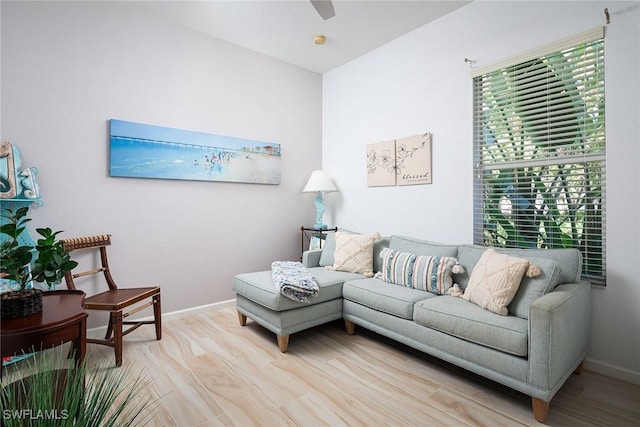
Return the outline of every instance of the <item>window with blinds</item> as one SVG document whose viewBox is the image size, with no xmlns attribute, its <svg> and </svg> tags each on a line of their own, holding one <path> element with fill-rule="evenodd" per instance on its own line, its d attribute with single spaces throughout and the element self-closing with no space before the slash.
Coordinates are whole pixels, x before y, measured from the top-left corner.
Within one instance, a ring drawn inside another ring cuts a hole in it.
<svg viewBox="0 0 640 427">
<path fill-rule="evenodd" d="M 595 284 L 605 285 L 605 145 L 604 43 L 601 29 L 595 39 L 581 42 L 536 55 L 477 75 L 474 79 L 474 242 L 486 246 L 528 248 L 577 248 L 583 253 L 583 278 Z"/>
</svg>

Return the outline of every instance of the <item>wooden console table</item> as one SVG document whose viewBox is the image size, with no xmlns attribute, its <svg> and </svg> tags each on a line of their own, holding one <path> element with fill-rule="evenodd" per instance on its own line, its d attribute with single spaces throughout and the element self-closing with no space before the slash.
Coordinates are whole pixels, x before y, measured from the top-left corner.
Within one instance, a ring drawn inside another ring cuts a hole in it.
<svg viewBox="0 0 640 427">
<path fill-rule="evenodd" d="M 61 290 L 43 292 L 43 309 L 41 313 L 14 319 L 3 319 L 0 326 L 1 352 L 2 357 L 18 355 L 57 346 L 67 342 L 73 342 L 75 358 L 79 364 L 84 360 L 86 349 L 86 320 L 88 315 L 84 309 L 83 303 L 85 295 L 83 291 Z"/>
</svg>

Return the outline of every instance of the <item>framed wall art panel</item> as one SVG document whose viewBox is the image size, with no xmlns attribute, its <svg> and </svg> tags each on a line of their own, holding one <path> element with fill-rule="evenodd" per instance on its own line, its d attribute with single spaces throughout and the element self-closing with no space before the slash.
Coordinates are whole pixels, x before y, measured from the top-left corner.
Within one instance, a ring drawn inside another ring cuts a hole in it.
<svg viewBox="0 0 640 427">
<path fill-rule="evenodd" d="M 395 153 L 395 140 L 376 143 L 367 145 L 367 183 L 369 187 L 390 186 L 396 186 Z"/>
<path fill-rule="evenodd" d="M 281 155 L 280 144 L 164 127 L 112 119 L 110 123 L 110 176 L 117 177 L 151 178 L 189 180 L 218 181 L 267 184 L 280 184 L 281 176 Z"/>
<path fill-rule="evenodd" d="M 432 184 L 431 163 L 431 133 L 426 133 L 422 135 L 418 135 L 396 140 L 396 162 L 397 184 L 399 186 L 427 184 Z"/>
<path fill-rule="evenodd" d="M 424 134 L 393 140 L 367 144 L 367 183 L 369 187 L 418 185 L 420 184 L 432 184 L 432 173 L 431 148 L 432 136 L 430 132 Z"/>
</svg>

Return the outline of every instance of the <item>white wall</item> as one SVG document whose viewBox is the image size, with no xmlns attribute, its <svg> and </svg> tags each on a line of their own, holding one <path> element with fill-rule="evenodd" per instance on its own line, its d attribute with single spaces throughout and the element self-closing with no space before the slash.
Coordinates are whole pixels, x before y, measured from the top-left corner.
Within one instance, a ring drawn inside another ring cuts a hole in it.
<svg viewBox="0 0 640 427">
<path fill-rule="evenodd" d="M 609 7 L 612 22 L 606 29 L 607 184 L 607 289 L 593 288 L 592 346 L 588 359 L 590 368 L 640 383 L 640 287 L 637 268 L 640 261 L 638 214 L 640 210 L 638 183 L 640 160 L 638 147 L 640 52 L 640 2 L 475 2 L 324 75 L 323 104 L 323 167 L 334 179 L 341 192 L 328 204 L 333 223 L 348 229 L 414 236 L 435 241 L 469 243 L 472 239 L 472 81 L 464 57 L 474 60 L 474 66 L 486 65 L 504 58 L 604 24 L 603 7 Z M 366 144 L 418 134 L 426 131 L 433 132 L 433 184 L 408 187 L 368 188 L 366 184 Z"/>
<path fill-rule="evenodd" d="M 321 165 L 321 76 L 259 54 L 165 22 L 122 3 L 108 2 L 2 2 L 2 138 L 19 146 L 25 165 L 39 167 L 38 179 L 45 205 L 32 211 L 32 228 L 44 226 L 65 230 L 64 237 L 111 232 L 114 238 L 109 260 L 117 281 L 124 287 L 153 283 L 162 286 L 164 312 L 232 299 L 231 278 L 238 273 L 268 268 L 275 259 L 297 259 L 300 255 L 300 226 L 314 220 L 313 195 L 300 193 L 310 173 Z M 108 122 L 111 118 L 279 143 L 282 149 L 282 184 L 264 185 L 193 181 L 110 178 L 108 170 Z"/>
</svg>

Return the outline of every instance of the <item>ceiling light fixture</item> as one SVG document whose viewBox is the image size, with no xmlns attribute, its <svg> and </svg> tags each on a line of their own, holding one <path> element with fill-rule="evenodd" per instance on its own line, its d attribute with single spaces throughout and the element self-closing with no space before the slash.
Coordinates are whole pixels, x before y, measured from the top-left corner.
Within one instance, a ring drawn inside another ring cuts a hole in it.
<svg viewBox="0 0 640 427">
<path fill-rule="evenodd" d="M 326 37 L 327 36 L 319 34 L 321 35 L 316 35 L 313 40 L 316 45 L 324 45 L 326 42 Z"/>
</svg>

